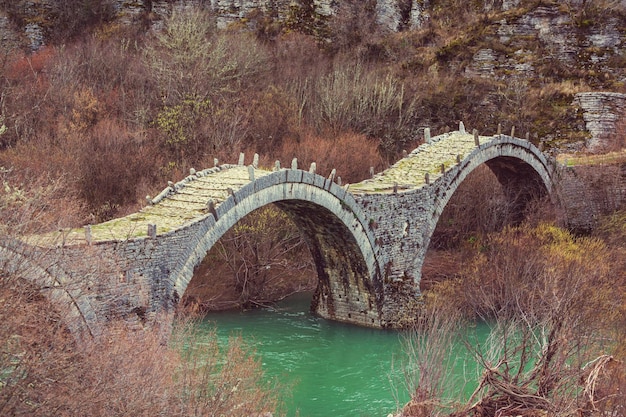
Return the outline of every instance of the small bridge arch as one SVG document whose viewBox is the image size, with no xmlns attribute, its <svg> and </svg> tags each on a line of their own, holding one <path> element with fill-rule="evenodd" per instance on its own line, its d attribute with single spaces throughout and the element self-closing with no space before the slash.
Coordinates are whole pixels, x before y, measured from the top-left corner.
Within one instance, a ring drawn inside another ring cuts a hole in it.
<svg viewBox="0 0 626 417">
<path fill-rule="evenodd" d="M 59 309 L 70 332 L 78 339 L 98 336 L 100 332 L 100 327 L 95 319 L 95 313 L 88 298 L 73 284 L 69 274 L 57 265 L 51 264 L 44 266 L 39 263 L 38 259 L 45 262 L 45 259 L 20 242 L 14 241 L 4 241 L 0 246 L 0 270 L 16 279 L 22 279 L 40 289 L 41 294 L 47 298 L 53 306 Z"/>
<path fill-rule="evenodd" d="M 494 174 L 502 186 L 508 198 L 518 201 L 514 208 L 522 211 L 529 198 L 546 195 L 553 196 L 553 168 L 551 163 L 541 151 L 530 142 L 509 136 L 499 135 L 492 140 L 476 147 L 473 151 L 435 182 L 435 207 L 433 211 L 433 224 L 437 224 L 438 220 L 449 201 L 463 181 L 477 168 L 483 164 L 487 165 Z"/>
<path fill-rule="evenodd" d="M 484 164 L 492 171 L 500 183 L 513 211 L 512 219 L 515 223 L 523 220 L 524 210 L 531 199 L 548 195 L 554 201 L 553 165 L 543 153 L 529 141 L 503 135 L 498 135 L 491 141 L 481 144 L 434 183 L 434 207 L 431 218 L 424 231 L 425 239 L 423 250 L 416 259 L 413 268 L 416 277 L 421 280 L 421 269 L 431 240 L 443 211 L 456 191 L 463 182 L 475 169 Z"/>
<path fill-rule="evenodd" d="M 468 134 L 462 129 L 430 139 L 387 170 L 370 179 L 349 188 L 368 216 L 377 226 L 375 233 L 377 241 L 382 243 L 380 264 L 384 266 L 385 296 L 385 316 L 393 323 L 402 312 L 389 305 L 389 299 L 400 305 L 407 305 L 411 303 L 410 299 L 418 296 L 423 262 L 432 237 L 440 217 L 453 194 L 472 171 L 485 163 L 494 173 L 505 189 L 509 198 L 516 199 L 518 210 L 522 211 L 525 204 L 532 195 L 548 194 L 553 198 L 555 164 L 530 142 L 505 135 L 487 137 Z"/>
</svg>

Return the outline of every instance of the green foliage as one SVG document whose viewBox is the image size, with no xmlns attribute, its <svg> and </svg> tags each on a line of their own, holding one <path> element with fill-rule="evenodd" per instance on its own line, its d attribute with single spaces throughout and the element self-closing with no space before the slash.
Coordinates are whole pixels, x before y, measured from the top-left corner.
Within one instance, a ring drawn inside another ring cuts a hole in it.
<svg viewBox="0 0 626 417">
<path fill-rule="evenodd" d="M 201 100 L 196 100 L 192 98 L 186 98 L 181 103 L 173 106 L 166 106 L 158 113 L 155 123 L 158 129 L 162 131 L 166 138 L 164 143 L 176 148 L 180 147 L 195 141 L 196 124 L 211 110 L 211 103 L 209 99 Z"/>
</svg>

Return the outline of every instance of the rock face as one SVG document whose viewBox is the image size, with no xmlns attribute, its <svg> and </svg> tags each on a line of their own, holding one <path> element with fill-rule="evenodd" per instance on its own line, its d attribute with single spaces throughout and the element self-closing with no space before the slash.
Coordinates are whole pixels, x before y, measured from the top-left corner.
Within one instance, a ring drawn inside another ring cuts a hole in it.
<svg viewBox="0 0 626 417">
<path fill-rule="evenodd" d="M 606 24 L 589 26 L 585 28 L 580 27 L 581 23 L 574 21 L 572 15 L 564 12 L 556 5 L 538 7 L 524 14 L 507 17 L 498 22 L 493 34 L 486 39 L 498 44 L 498 48 L 489 48 L 481 49 L 476 52 L 470 69 L 477 74 L 489 77 L 495 75 L 505 78 L 517 74 L 531 76 L 534 70 L 532 61 L 537 61 L 537 52 L 542 52 L 541 60 L 545 62 L 550 60 L 561 66 L 572 67 L 581 66 L 586 69 L 592 69 L 600 74 L 616 73 L 621 80 L 626 80 L 626 74 L 619 67 L 611 62 L 612 57 L 620 56 L 625 44 L 626 33 L 618 18 L 614 17 L 606 19 Z"/>
<path fill-rule="evenodd" d="M 597 153 L 609 150 L 613 147 L 612 141 L 621 121 L 626 121 L 626 94 L 615 93 L 611 92 L 588 92 L 576 94 L 575 104 L 580 107 L 583 113 L 583 118 L 586 124 L 586 128 L 590 132 L 591 136 L 586 145 L 588 151 Z"/>
<path fill-rule="evenodd" d="M 560 169 L 557 192 L 568 227 L 579 232 L 589 232 L 597 226 L 598 219 L 618 210 L 626 204 L 626 162 L 620 163 L 609 163 L 597 166 L 571 166 Z"/>
</svg>

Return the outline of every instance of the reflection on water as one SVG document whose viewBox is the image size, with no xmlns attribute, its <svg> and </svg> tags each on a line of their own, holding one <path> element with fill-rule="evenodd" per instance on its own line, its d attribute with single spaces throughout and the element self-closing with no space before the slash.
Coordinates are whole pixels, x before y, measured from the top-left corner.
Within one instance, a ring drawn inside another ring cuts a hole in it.
<svg viewBox="0 0 626 417">
<path fill-rule="evenodd" d="M 230 312 L 210 313 L 201 324 L 202 329 L 216 329 L 219 339 L 224 342 L 233 334 L 241 335 L 247 343 L 253 346 L 261 358 L 265 373 L 270 377 L 278 377 L 283 384 L 291 387 L 292 397 L 288 399 L 288 416 L 319 417 L 386 416 L 408 400 L 399 364 L 402 360 L 401 334 L 397 332 L 369 329 L 327 321 L 313 316 L 309 312 L 311 294 L 300 294 L 282 302 L 276 310 L 267 309 L 242 312 Z M 467 374 L 467 368 L 460 371 Z"/>
</svg>

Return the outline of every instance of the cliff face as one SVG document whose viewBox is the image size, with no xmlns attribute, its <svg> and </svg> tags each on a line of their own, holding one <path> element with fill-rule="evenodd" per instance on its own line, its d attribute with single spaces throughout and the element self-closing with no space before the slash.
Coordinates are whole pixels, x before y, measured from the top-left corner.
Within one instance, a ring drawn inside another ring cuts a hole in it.
<svg viewBox="0 0 626 417">
<path fill-rule="evenodd" d="M 539 86 L 539 101 L 552 100 L 551 106 L 562 107 L 561 118 L 572 127 L 582 120 L 589 136 L 585 142 L 579 140 L 577 144 L 569 143 L 570 150 L 577 150 L 584 146 L 588 151 L 599 152 L 611 147 L 611 141 L 617 129 L 617 125 L 626 115 L 626 103 L 624 95 L 614 92 L 623 90 L 626 83 L 626 22 L 623 14 L 600 13 L 592 14 L 574 13 L 561 5 L 553 4 L 520 11 L 512 8 L 493 24 L 480 39 L 475 39 L 467 43 L 471 56 L 471 61 L 462 63 L 468 76 L 478 76 L 508 85 L 508 89 L 526 93 L 534 86 Z M 541 134 L 547 141 L 560 139 L 553 132 L 545 131 Z M 551 126 L 552 122 L 546 119 L 545 125 Z M 547 85 L 554 91 L 548 93 Z M 537 122 L 545 122 L 538 117 Z M 565 136 L 572 137 L 567 131 Z"/>
</svg>

